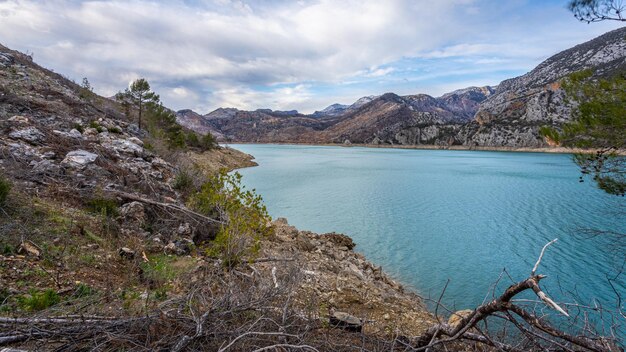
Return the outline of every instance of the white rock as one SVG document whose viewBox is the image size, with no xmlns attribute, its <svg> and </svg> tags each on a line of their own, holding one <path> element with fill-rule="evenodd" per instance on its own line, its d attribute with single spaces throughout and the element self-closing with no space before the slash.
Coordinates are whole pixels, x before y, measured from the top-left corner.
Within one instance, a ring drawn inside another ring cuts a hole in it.
<svg viewBox="0 0 626 352">
<path fill-rule="evenodd" d="M 78 139 L 82 139 L 83 136 L 82 135 L 78 130 L 74 129 L 73 129 L 68 132 L 56 130 L 52 130 L 54 134 L 68 138 Z"/>
<path fill-rule="evenodd" d="M 68 153 L 62 163 L 69 166 L 77 168 L 83 168 L 87 165 L 94 162 L 97 159 L 98 155 L 84 150 L 76 150 Z"/>
<path fill-rule="evenodd" d="M 140 155 L 143 151 L 142 147 L 128 140 L 120 139 L 112 139 L 107 142 L 103 142 L 102 145 L 106 148 L 114 151 L 120 153 L 135 155 Z"/>
</svg>

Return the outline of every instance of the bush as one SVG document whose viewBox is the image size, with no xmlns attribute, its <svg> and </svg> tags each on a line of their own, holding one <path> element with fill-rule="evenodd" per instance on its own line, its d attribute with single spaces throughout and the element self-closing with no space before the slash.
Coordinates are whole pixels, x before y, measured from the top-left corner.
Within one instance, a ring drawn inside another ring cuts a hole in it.
<svg viewBox="0 0 626 352">
<path fill-rule="evenodd" d="M 79 124 L 80 123 L 75 123 L 71 126 L 75 129 L 82 133 L 84 133 L 84 129 L 83 125 Z"/>
<path fill-rule="evenodd" d="M 25 295 L 18 298 L 18 303 L 21 309 L 28 311 L 38 311 L 46 309 L 59 303 L 60 301 L 60 297 L 57 292 L 51 289 L 47 289 L 43 291 L 39 291 L 31 290 L 30 295 Z"/>
<path fill-rule="evenodd" d="M 96 129 L 98 133 L 100 133 L 104 131 L 104 128 L 96 121 L 91 121 L 89 124 L 90 127 Z"/>
<path fill-rule="evenodd" d="M 118 215 L 118 208 L 117 201 L 113 199 L 100 197 L 95 197 L 88 201 L 87 205 L 88 205 L 89 210 L 95 213 L 100 214 L 106 217 L 112 217 Z"/>
<path fill-rule="evenodd" d="M 160 287 L 167 283 L 167 282 L 176 278 L 178 271 L 172 264 L 176 259 L 165 255 L 154 255 L 149 258 L 150 262 L 142 262 L 140 265 L 143 279 L 147 281 L 152 285 L 156 287 Z"/>
<path fill-rule="evenodd" d="M 219 257 L 226 268 L 232 268 L 246 259 L 250 259 L 258 253 L 261 238 L 270 234 L 272 230 L 268 225 L 270 218 L 260 196 L 241 185 L 241 177 L 239 173 L 229 174 L 224 171 L 212 178 L 202 186 L 200 191 L 193 195 L 190 201 L 191 206 L 196 210 L 211 217 L 223 219 L 227 222 L 221 225 L 216 237 L 208 249 L 207 254 Z"/>
<path fill-rule="evenodd" d="M 192 176 L 186 171 L 185 170 L 181 170 L 176 176 L 175 178 L 172 186 L 173 188 L 182 192 L 188 192 L 192 190 L 194 185 Z"/>
<path fill-rule="evenodd" d="M 215 139 L 211 133 L 208 133 L 202 137 L 200 141 L 200 148 L 204 151 L 209 150 L 216 149 L 218 145 Z"/>
<path fill-rule="evenodd" d="M 5 203 L 9 193 L 11 189 L 11 184 L 5 179 L 1 176 L 0 177 L 0 207 L 2 207 Z"/>
</svg>

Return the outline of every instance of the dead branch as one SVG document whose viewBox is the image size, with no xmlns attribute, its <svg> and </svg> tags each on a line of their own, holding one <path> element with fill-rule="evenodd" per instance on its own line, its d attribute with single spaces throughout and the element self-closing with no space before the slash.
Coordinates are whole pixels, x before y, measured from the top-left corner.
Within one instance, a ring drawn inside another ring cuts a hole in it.
<svg viewBox="0 0 626 352">
<path fill-rule="evenodd" d="M 558 241 L 558 239 L 554 239 L 546 244 L 542 249 L 538 259 L 533 268 L 530 275 L 531 277 L 534 276 L 538 267 L 539 266 L 544 254 L 547 247 Z"/>
<path fill-rule="evenodd" d="M 571 317 L 563 308 L 544 293 L 538 282 L 546 277 L 535 274 L 545 253 L 546 248 L 557 241 L 556 239 L 549 242 L 543 247 L 538 259 L 533 268 L 530 277 L 507 288 L 503 294 L 489 302 L 478 307 L 468 315 L 453 324 L 447 323 L 440 323 L 433 326 L 416 339 L 416 351 L 424 351 L 436 346 L 460 340 L 476 341 L 507 351 L 516 351 L 520 349 L 496 341 L 485 333 L 475 334 L 472 329 L 479 330 L 477 325 L 492 316 L 503 318 L 511 323 L 532 341 L 536 344 L 535 338 L 545 340 L 550 344 L 564 350 L 577 350 L 582 349 L 597 352 L 610 352 L 614 350 L 610 343 L 599 343 L 598 340 L 605 341 L 606 339 L 572 335 L 554 327 L 534 314 L 512 303 L 512 299 L 517 295 L 527 290 L 532 290 L 543 303 L 566 317 Z M 529 327 L 522 326 L 511 316 L 509 312 L 516 314 L 524 320 Z M 552 338 L 547 338 L 540 333 L 547 335 Z M 506 315 L 496 315 L 500 312 Z M 541 333 L 533 331 L 534 328 Z M 568 343 L 572 348 L 566 346 Z"/>
<path fill-rule="evenodd" d="M 108 190 L 106 191 L 122 198 L 156 206 L 174 210 L 178 212 L 181 212 L 191 216 L 205 220 L 213 223 L 224 224 L 224 222 L 216 219 L 211 218 L 191 210 L 186 207 L 173 203 L 166 203 L 157 201 L 139 196 L 134 194 L 113 190 Z"/>
</svg>

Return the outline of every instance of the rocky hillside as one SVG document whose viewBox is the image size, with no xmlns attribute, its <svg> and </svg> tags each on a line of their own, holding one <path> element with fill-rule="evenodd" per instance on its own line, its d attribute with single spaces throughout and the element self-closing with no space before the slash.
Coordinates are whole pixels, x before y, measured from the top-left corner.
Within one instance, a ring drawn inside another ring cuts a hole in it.
<svg viewBox="0 0 626 352">
<path fill-rule="evenodd" d="M 560 87 L 560 79 L 572 73 L 589 68 L 595 69 L 595 77 L 607 76 L 626 71 L 626 27 L 606 33 L 592 40 L 559 53 L 546 60 L 527 74 L 501 82 L 494 94 L 482 102 L 473 122 L 465 127 L 458 137 L 465 145 L 476 146 L 546 147 L 548 143 L 539 136 L 538 130 L 542 126 L 547 125 L 558 126 L 569 120 L 571 111 L 564 92 Z"/>
<path fill-rule="evenodd" d="M 424 94 L 401 96 L 390 93 L 379 96 L 364 97 L 351 105 L 334 104 L 309 116 L 294 113 L 277 114 L 267 110 L 250 112 L 233 109 L 220 109 L 203 116 L 196 114 L 191 117 L 184 111 L 179 112 L 179 118 L 184 125 L 202 124 L 206 129 L 220 133 L 225 140 L 245 142 L 340 143 L 423 145 L 482 147 L 540 148 L 549 146 L 547 141 L 539 135 L 539 127 L 546 125 L 558 126 L 569 120 L 571 110 L 559 81 L 571 73 L 589 68 L 595 69 L 595 76 L 607 76 L 626 70 L 626 27 L 605 34 L 590 41 L 556 54 L 525 75 L 504 81 L 496 87 L 472 87 L 455 91 L 436 98 Z"/>
<path fill-rule="evenodd" d="M 97 343 L 99 350 L 217 350 L 232 341 L 237 352 L 281 343 L 283 337 L 324 350 L 352 350 L 354 344 L 372 350 L 389 350 L 398 336 L 417 336 L 435 322 L 419 299 L 353 250 L 355 244 L 346 236 L 333 233 L 320 235 L 295 229 L 283 221 L 261 222 L 267 233 L 249 250 L 254 254 L 237 262 L 224 261 L 216 236 L 234 218 L 222 216 L 221 193 L 193 199 L 208 199 L 207 212 L 193 207 L 192 195 L 210 191 L 215 171 L 253 165 L 250 156 L 225 147 L 200 154 L 192 151 L 162 151 L 159 139 L 138 128 L 117 103 L 86 90 L 62 76 L 38 66 L 26 55 L 0 46 L 0 266 L 0 345 L 35 351 L 62 350 L 82 350 Z M 258 111 L 259 119 L 281 119 L 280 113 Z M 241 338 L 252 328 L 267 338 Z M 244 218 L 241 205 L 229 203 Z M 317 126 L 314 118 L 302 117 L 313 127 Z"/>
</svg>

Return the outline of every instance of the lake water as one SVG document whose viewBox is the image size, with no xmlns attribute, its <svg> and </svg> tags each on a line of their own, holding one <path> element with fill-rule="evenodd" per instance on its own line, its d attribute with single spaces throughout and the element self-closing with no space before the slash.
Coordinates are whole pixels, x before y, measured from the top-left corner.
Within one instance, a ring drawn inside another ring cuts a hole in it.
<svg viewBox="0 0 626 352">
<path fill-rule="evenodd" d="M 473 307 L 482 302 L 504 269 L 515 281 L 527 278 L 543 245 L 556 237 L 560 240 L 548 249 L 538 272 L 549 276 L 542 283 L 549 294 L 561 300 L 588 302 L 594 299 L 614 305 L 616 295 L 606 281 L 606 275 L 615 275 L 616 267 L 623 264 L 623 252 L 615 251 L 614 238 L 581 236 L 580 227 L 626 232 L 626 220 L 614 212 L 624 210 L 625 198 L 606 195 L 590 182 L 578 183 L 579 171 L 569 155 L 551 154 L 466 151 L 350 148 L 342 147 L 275 145 L 230 145 L 254 156 L 260 166 L 240 170 L 245 185 L 261 194 L 273 218 L 286 217 L 293 226 L 320 233 L 336 231 L 349 235 L 357 244 L 356 250 L 423 296 L 437 297 L 450 279 L 443 302 L 458 309 Z M 616 289 L 626 298 L 626 281 L 623 274 L 615 282 Z M 504 275 L 499 290 L 512 282 Z"/>
</svg>

